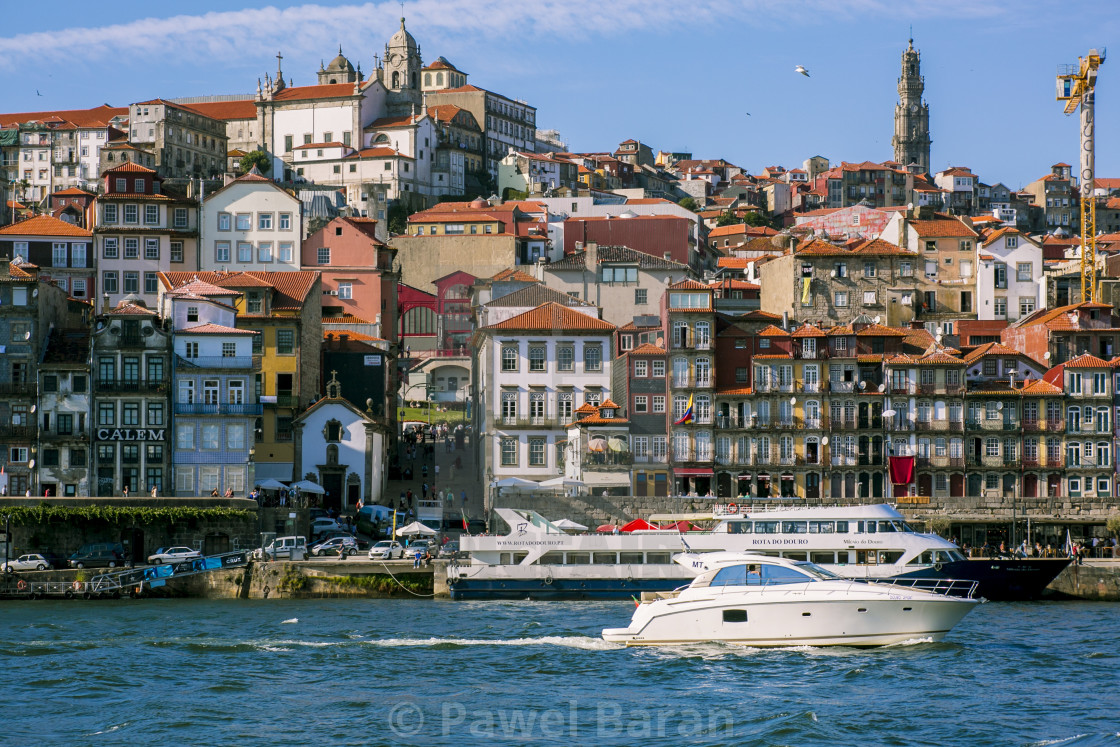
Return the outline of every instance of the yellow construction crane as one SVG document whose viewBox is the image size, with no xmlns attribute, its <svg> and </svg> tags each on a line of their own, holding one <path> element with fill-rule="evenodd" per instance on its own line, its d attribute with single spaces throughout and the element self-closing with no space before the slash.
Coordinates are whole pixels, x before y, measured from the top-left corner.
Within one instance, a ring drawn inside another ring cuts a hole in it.
<svg viewBox="0 0 1120 747">
<path fill-rule="evenodd" d="M 1095 134 L 1094 95 L 1098 68 L 1105 60 L 1105 49 L 1091 49 L 1087 57 L 1080 57 L 1077 65 L 1059 65 L 1057 80 L 1057 100 L 1066 102 L 1064 112 L 1069 115 L 1081 107 L 1080 128 L 1080 173 L 1081 257 L 1081 301 L 1097 302 L 1095 201 L 1093 197 L 1095 166 Z"/>
</svg>

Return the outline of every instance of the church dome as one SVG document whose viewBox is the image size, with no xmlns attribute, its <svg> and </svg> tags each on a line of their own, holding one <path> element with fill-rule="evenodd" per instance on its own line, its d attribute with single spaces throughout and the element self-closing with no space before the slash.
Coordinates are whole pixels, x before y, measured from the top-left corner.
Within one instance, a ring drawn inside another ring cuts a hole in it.
<svg viewBox="0 0 1120 747">
<path fill-rule="evenodd" d="M 412 35 L 405 29 L 405 20 L 402 16 L 400 29 L 392 36 L 388 44 L 389 47 L 397 47 L 404 46 L 411 50 L 415 50 L 417 46 L 416 42 Z"/>
<path fill-rule="evenodd" d="M 354 72 L 354 68 L 350 61 L 343 55 L 340 47 L 338 56 L 331 61 L 326 70 L 330 72 L 345 72 L 347 73 Z"/>
</svg>

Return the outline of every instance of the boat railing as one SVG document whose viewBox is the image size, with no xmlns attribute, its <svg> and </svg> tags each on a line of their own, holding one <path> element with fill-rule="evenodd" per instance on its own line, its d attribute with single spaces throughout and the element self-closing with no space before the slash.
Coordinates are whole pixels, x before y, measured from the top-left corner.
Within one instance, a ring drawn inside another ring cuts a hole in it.
<svg viewBox="0 0 1120 747">
<path fill-rule="evenodd" d="M 909 577 L 903 578 L 884 579 L 873 583 L 881 583 L 889 585 L 901 586 L 954 597 L 973 598 L 979 582 L 974 580 L 943 578 Z"/>
</svg>

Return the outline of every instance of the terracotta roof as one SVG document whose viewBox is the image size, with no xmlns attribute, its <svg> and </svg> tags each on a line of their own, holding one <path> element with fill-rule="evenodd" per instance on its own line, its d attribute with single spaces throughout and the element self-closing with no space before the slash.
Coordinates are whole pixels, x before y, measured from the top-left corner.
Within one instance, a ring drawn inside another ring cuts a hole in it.
<svg viewBox="0 0 1120 747">
<path fill-rule="evenodd" d="M 359 150 L 345 157 L 348 158 L 386 158 L 390 157 L 399 158 L 405 158 L 411 160 L 415 160 L 410 156 L 403 154 L 398 151 L 388 147 L 372 147 Z"/>
<path fill-rule="evenodd" d="M 244 272 L 239 272 L 222 279 L 222 288 L 263 287 L 271 288 L 272 284 L 265 281 L 259 278 Z"/>
<path fill-rule="evenodd" d="M 976 361 L 988 355 L 1009 356 L 1019 356 L 1024 354 L 1019 351 L 1004 345 L 998 342 L 989 342 L 981 345 L 967 353 L 964 357 L 965 362 L 970 365 Z"/>
<path fill-rule="evenodd" d="M 598 407 L 601 410 L 605 408 L 614 409 L 621 409 L 619 405 L 615 403 L 608 397 L 605 401 L 601 402 Z"/>
<path fill-rule="evenodd" d="M 733 257 L 719 257 L 717 261 L 717 266 L 735 269 L 747 269 L 748 263 L 753 261 L 752 259 Z"/>
<path fill-rule="evenodd" d="M 512 293 L 501 296 L 484 305 L 488 307 L 520 307 L 535 308 L 545 303 L 553 302 L 572 307 L 586 307 L 594 305 L 573 296 L 550 288 L 542 283 L 535 282 Z"/>
<path fill-rule="evenodd" d="M 1031 379 L 1024 384 L 1021 389 L 1021 394 L 1031 396 L 1036 396 L 1059 395 L 1063 394 L 1063 390 L 1059 387 L 1042 379 Z"/>
<path fill-rule="evenodd" d="M 258 334 L 255 331 L 239 329 L 211 323 L 191 327 L 177 330 L 178 333 L 203 334 L 242 335 L 249 335 Z"/>
<path fill-rule="evenodd" d="M 71 187 L 60 191 L 51 193 L 51 196 L 96 196 L 92 193 L 75 187 Z"/>
<path fill-rule="evenodd" d="M 627 425 L 629 421 L 624 418 L 604 418 L 597 414 L 575 420 L 567 425 L 614 425 L 623 426 Z"/>
<path fill-rule="evenodd" d="M 354 96 L 355 85 L 351 83 L 344 83 L 340 84 L 327 84 L 306 86 L 286 88 L 273 96 L 273 101 L 289 101 L 315 99 L 347 97 Z"/>
<path fill-rule="evenodd" d="M 120 301 L 116 307 L 107 313 L 108 316 L 140 316 L 157 317 L 159 313 L 141 306 L 130 301 Z"/>
<path fill-rule="evenodd" d="M 190 282 L 195 278 L 220 287 L 227 279 L 247 275 L 265 281 L 276 290 L 271 303 L 273 310 L 296 310 L 301 309 L 319 275 L 318 271 L 288 271 L 284 272 L 256 271 L 235 274 L 209 271 L 199 272 L 162 272 L 160 276 L 166 287 L 175 288 Z"/>
<path fill-rule="evenodd" d="M 736 396 L 749 396 L 753 394 L 753 387 L 731 387 L 729 388 L 723 388 L 715 390 L 717 395 Z"/>
<path fill-rule="evenodd" d="M 787 337 L 791 335 L 787 331 L 780 328 L 775 325 L 769 325 L 757 333 L 759 337 Z"/>
<path fill-rule="evenodd" d="M 917 220 L 909 220 L 908 222 L 919 238 L 938 238 L 942 237 L 973 238 L 977 236 L 976 232 L 960 220 L 947 214 L 935 213 L 935 219 Z"/>
<path fill-rule="evenodd" d="M 44 122 L 50 120 L 70 122 L 79 127 L 96 127 L 107 126 L 110 120 L 116 117 L 127 117 L 129 113 L 128 107 L 111 107 L 106 104 L 92 109 L 64 110 L 0 114 L 0 126 L 8 126 L 31 122 Z"/>
<path fill-rule="evenodd" d="M 932 334 L 924 329 L 915 329 L 910 331 L 904 340 L 904 344 L 920 348 L 924 351 L 936 342 Z"/>
<path fill-rule="evenodd" d="M 960 358 L 943 351 L 937 351 L 917 359 L 917 363 L 921 365 L 963 365 L 964 361 Z"/>
<path fill-rule="evenodd" d="M 512 281 L 523 282 L 538 283 L 539 281 L 534 277 L 520 270 L 513 268 L 507 268 L 493 275 L 490 280 L 497 282 L 508 282 Z"/>
<path fill-rule="evenodd" d="M 103 177 L 105 174 L 128 173 L 138 173 L 157 174 L 156 170 L 145 167 L 130 161 L 113 168 L 107 169 L 101 173 Z"/>
<path fill-rule="evenodd" d="M 711 291 L 711 287 L 692 279 L 686 279 L 669 286 L 669 290 L 686 290 Z"/>
<path fill-rule="evenodd" d="M 1022 235 L 1015 227 L 1005 226 L 990 232 L 983 236 L 981 245 L 986 247 L 1000 238 L 1005 235 L 1011 235 L 1020 236 Z"/>
<path fill-rule="evenodd" d="M 681 263 L 659 257 L 621 245 L 600 245 L 597 250 L 599 263 L 608 262 L 614 262 L 637 263 L 640 268 L 650 270 L 658 269 L 663 270 L 678 270 L 683 271 L 687 270 L 687 266 Z"/>
<path fill-rule="evenodd" d="M 255 119 L 257 115 L 257 108 L 253 99 L 245 99 L 243 100 L 193 103 L 180 105 L 186 108 L 191 109 L 211 118 L 221 120 Z"/>
<path fill-rule="evenodd" d="M 821 337 L 827 337 L 826 333 L 812 324 L 806 323 L 793 332 L 791 337 L 796 338 Z"/>
<path fill-rule="evenodd" d="M 586 251 L 580 251 L 565 256 L 561 259 L 545 265 L 545 270 L 586 270 Z"/>
<path fill-rule="evenodd" d="M 762 288 L 760 285 L 737 279 L 715 280 L 707 285 L 713 289 L 728 290 L 739 290 L 758 291 Z"/>
<path fill-rule="evenodd" d="M 597 408 L 590 404 L 585 402 L 584 404 L 577 408 L 574 412 L 577 413 L 597 413 Z"/>
<path fill-rule="evenodd" d="M 16 223 L 0 228 L 0 235 L 57 237 L 59 236 L 84 238 L 88 239 L 92 237 L 92 233 L 85 229 L 49 215 L 38 215 Z"/>
<path fill-rule="evenodd" d="M 917 253 L 903 248 L 895 244 L 876 238 L 860 243 L 850 248 L 853 254 L 866 255 L 916 255 Z"/>
<path fill-rule="evenodd" d="M 486 327 L 487 330 L 561 332 L 610 332 L 616 329 L 615 325 L 592 316 L 575 311 L 568 307 L 555 303 L 548 303 L 509 319 Z"/>
<path fill-rule="evenodd" d="M 295 147 L 294 150 L 326 148 L 347 148 L 351 147 L 339 142 L 324 142 L 322 143 L 313 143 L 300 145 Z"/>
<path fill-rule="evenodd" d="M 324 317 L 320 320 L 322 324 L 372 324 L 372 322 L 368 320 L 360 318 L 350 313 L 344 313 L 340 316 L 336 317 Z"/>
<path fill-rule="evenodd" d="M 206 298 L 211 296 L 226 298 L 239 295 L 239 292 L 217 286 L 199 279 L 196 277 L 172 290 L 166 294 L 174 297 L 187 295 Z"/>
<path fill-rule="evenodd" d="M 441 70 L 445 69 L 460 72 L 457 68 L 443 57 L 440 57 L 422 69 L 429 70 Z"/>
<path fill-rule="evenodd" d="M 364 342 L 385 342 L 384 338 L 380 338 L 365 334 L 353 331 L 347 331 L 328 329 L 323 329 L 323 336 L 324 340 L 341 340 L 341 336 L 346 336 L 350 340 Z"/>
<path fill-rule="evenodd" d="M 411 126 L 415 123 L 412 115 L 403 115 L 405 116 L 379 118 L 366 126 L 365 130 L 382 129 L 391 129 Z"/>
<path fill-rule="evenodd" d="M 753 360 L 787 360 L 792 359 L 792 354 L 788 353 L 775 353 L 771 354 L 762 354 L 753 356 Z"/>
<path fill-rule="evenodd" d="M 883 361 L 885 357 L 885 354 L 860 354 L 856 356 L 859 363 L 879 363 Z"/>
<path fill-rule="evenodd" d="M 857 337 L 885 336 L 900 337 L 906 337 L 908 332 L 902 329 L 884 326 L 879 324 L 872 324 L 856 332 Z"/>
<path fill-rule="evenodd" d="M 854 330 L 850 324 L 846 325 L 841 325 L 829 328 L 827 332 L 828 336 L 842 336 L 853 335 L 855 334 Z"/>
<path fill-rule="evenodd" d="M 628 352 L 629 355 L 666 355 L 666 350 L 650 343 L 643 343 L 636 348 Z"/>
<path fill-rule="evenodd" d="M 1108 362 L 1090 354 L 1083 354 L 1065 363 L 1065 368 L 1107 368 L 1111 366 Z"/>
</svg>

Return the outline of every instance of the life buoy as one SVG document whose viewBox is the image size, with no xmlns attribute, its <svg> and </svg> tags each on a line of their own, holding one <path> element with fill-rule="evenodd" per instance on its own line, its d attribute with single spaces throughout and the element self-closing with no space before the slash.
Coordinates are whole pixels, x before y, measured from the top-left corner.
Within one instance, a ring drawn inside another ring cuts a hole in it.
<svg viewBox="0 0 1120 747">
<path fill-rule="evenodd" d="M 17 589 L 22 592 L 27 588 L 27 582 L 21 578 L 17 583 Z"/>
<path fill-rule="evenodd" d="M 732 514 L 737 514 L 739 509 L 736 503 L 730 503 L 727 507 L 727 513 Z"/>
<path fill-rule="evenodd" d="M 82 587 L 82 583 L 79 581 L 75 580 L 72 585 L 73 590 L 75 591 L 79 591 Z"/>
<path fill-rule="evenodd" d="M 941 562 L 938 562 L 934 564 L 935 570 L 940 571 L 942 570 L 943 566 Z"/>
</svg>

